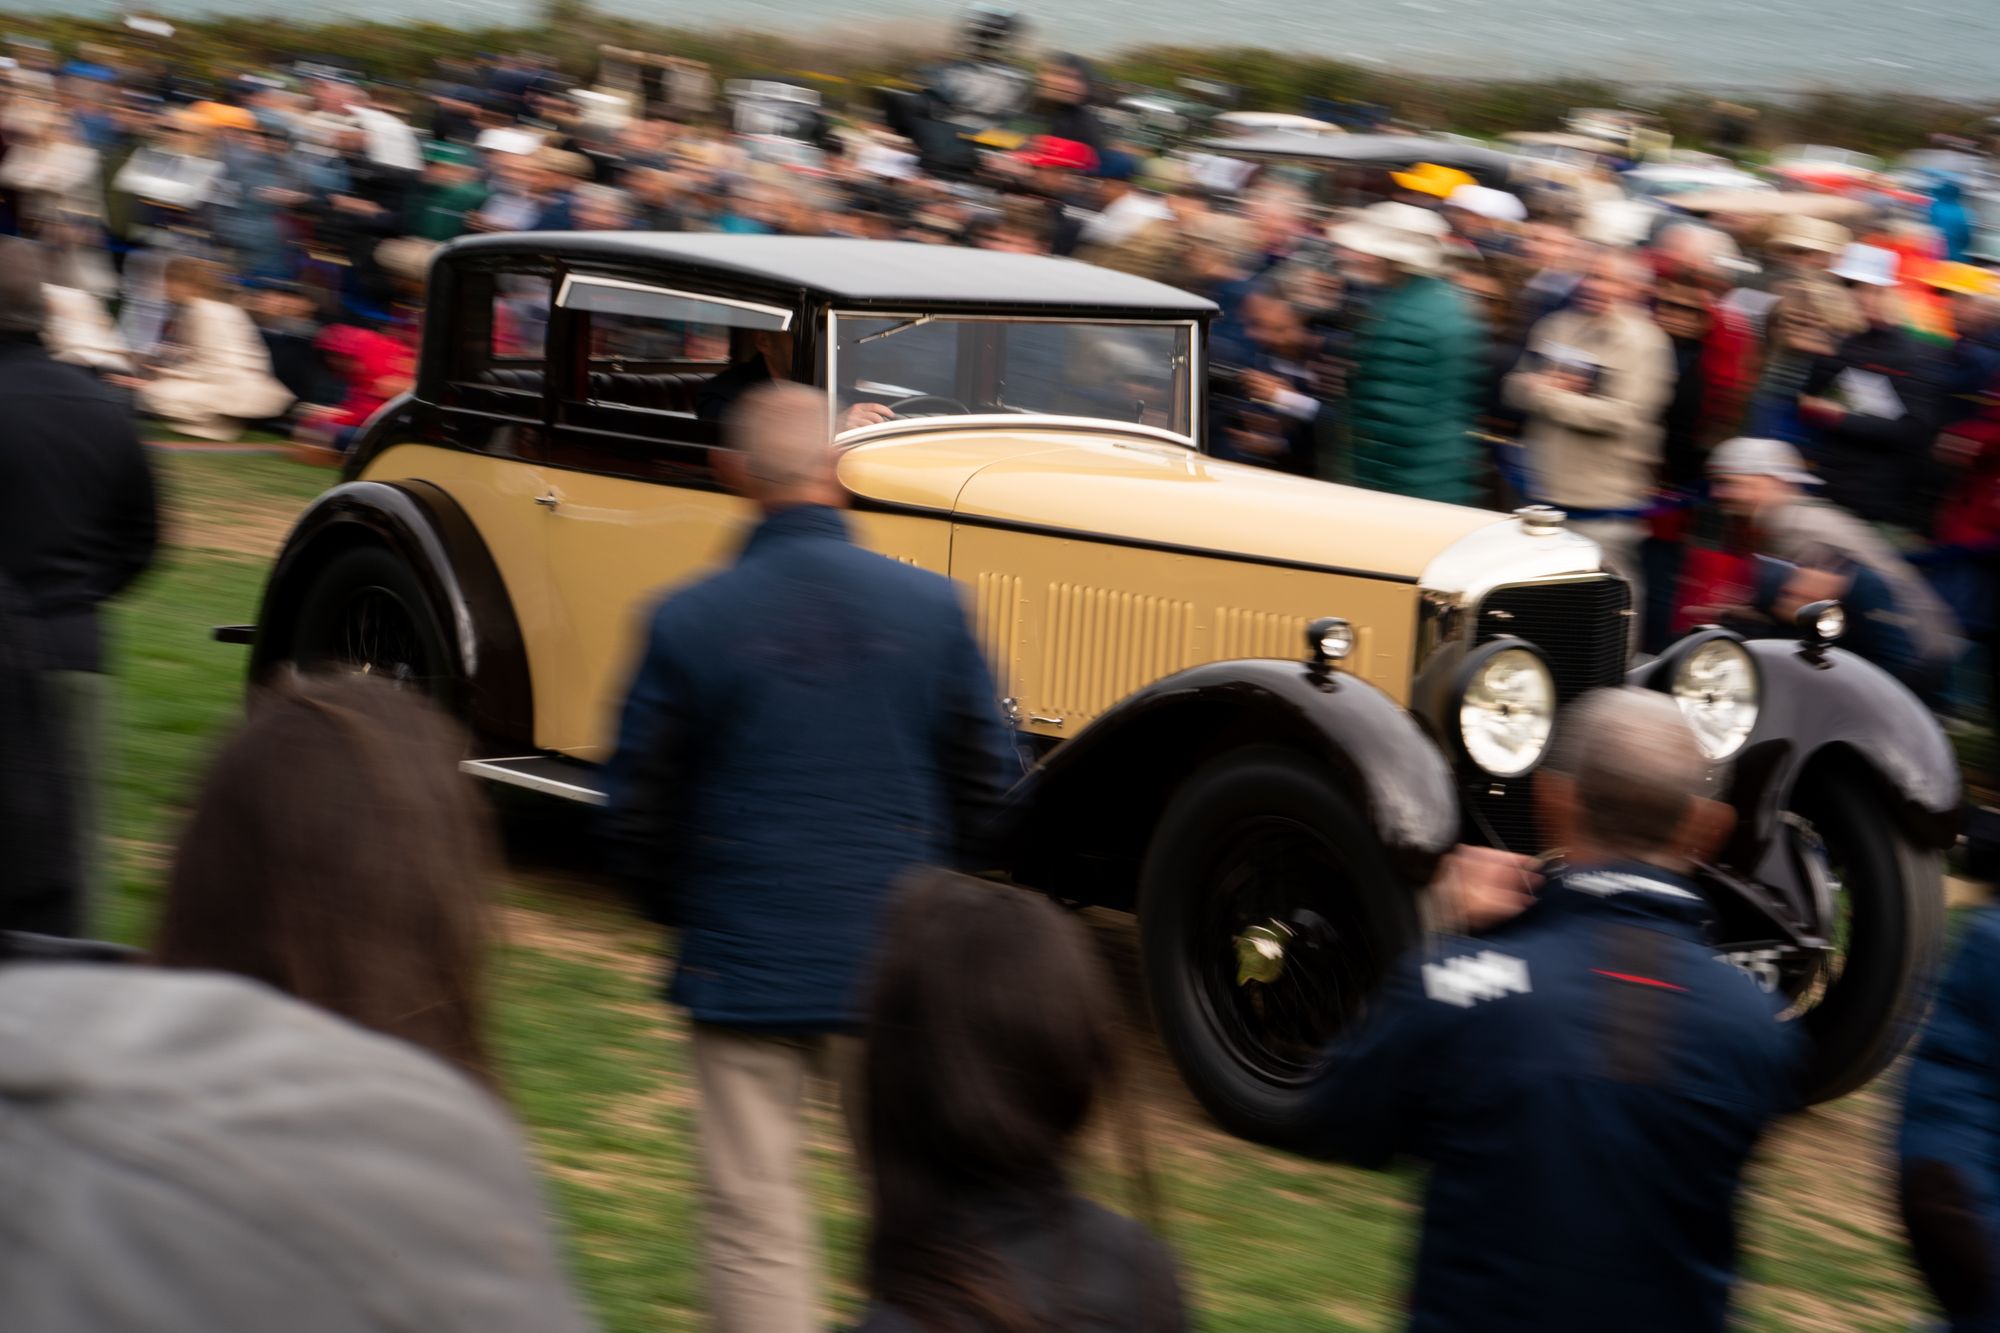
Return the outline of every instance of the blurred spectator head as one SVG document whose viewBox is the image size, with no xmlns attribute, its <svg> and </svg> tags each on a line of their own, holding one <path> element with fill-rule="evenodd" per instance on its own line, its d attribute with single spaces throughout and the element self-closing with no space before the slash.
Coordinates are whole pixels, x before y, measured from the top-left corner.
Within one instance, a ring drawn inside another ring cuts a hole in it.
<svg viewBox="0 0 2000 1333">
<path fill-rule="evenodd" d="M 589 231 L 611 231 L 629 229 L 635 216 L 632 199 L 623 190 L 610 186 L 586 183 L 577 186 L 572 194 L 572 216 L 575 229 Z"/>
<path fill-rule="evenodd" d="M 1795 499 L 1803 489 L 1820 485 L 1819 478 L 1809 470 L 1796 448 L 1787 442 L 1774 439 L 1739 437 L 1721 444 L 1710 452 L 1706 465 L 1714 498 L 1724 511 L 1736 517 L 1750 519 L 1766 509 Z"/>
<path fill-rule="evenodd" d="M 733 407 L 724 425 L 729 450 L 717 458 L 717 466 L 728 486 L 768 511 L 800 504 L 844 505 L 845 493 L 837 479 L 827 397 L 822 391 L 797 383 L 776 383 L 752 389 Z"/>
<path fill-rule="evenodd" d="M 238 978 L 125 966 L 19 963 L 0 966 L 0 1184 L 16 1213 L 49 1224 L 14 1228 L 0 1256 L 0 1286 L 13 1323 L 51 1329 L 253 1330 L 310 1326 L 376 1333 L 419 1326 L 433 1333 L 579 1333 L 587 1325 L 557 1257 L 536 1179 L 517 1131 L 494 1099 L 432 1058 Z"/>
<path fill-rule="evenodd" d="M 1706 338 L 1712 328 L 1713 306 L 1707 284 L 1695 269 L 1673 266 L 1660 276 L 1655 286 L 1653 304 L 1656 320 L 1662 331 L 1677 342 L 1697 342 Z"/>
<path fill-rule="evenodd" d="M 999 210 L 980 219 L 969 232 L 968 239 L 976 248 L 994 251 L 1029 254 L 1046 254 L 1051 253 L 1054 227 L 1048 210 L 1040 201 L 1019 197 L 1005 199 Z"/>
<path fill-rule="evenodd" d="M 579 182 L 589 179 L 592 174 L 590 160 L 583 155 L 551 146 L 540 149 L 529 159 L 532 187 L 543 194 L 559 194 L 569 190 Z"/>
<path fill-rule="evenodd" d="M 1441 237 L 1448 227 L 1437 214 L 1407 203 L 1387 202 L 1370 205 L 1353 218 L 1332 228 L 1329 235 L 1334 244 L 1347 253 L 1349 267 L 1361 281 L 1378 282 L 1395 279 L 1401 274 L 1432 274 L 1441 268 L 1445 255 Z"/>
<path fill-rule="evenodd" d="M 1822 219 L 1802 216 L 1787 218 L 1774 229 L 1766 248 L 1771 257 L 1780 264 L 1795 270 L 1822 270 L 1829 267 L 1851 242 L 1851 234 L 1844 226 Z"/>
<path fill-rule="evenodd" d="M 1253 224 L 1241 217 L 1217 211 L 1189 222 L 1188 244 L 1184 249 L 1185 272 L 1182 276 L 1191 285 L 1206 290 L 1242 279 L 1254 268 L 1260 256 L 1259 239 Z"/>
<path fill-rule="evenodd" d="M 1744 260 L 1735 240 L 1720 229 L 1689 221 L 1670 224 L 1661 231 L 1655 241 L 1655 252 L 1664 264 L 1670 267 L 1677 266 L 1689 271 L 1689 276 L 1709 285 L 1720 288 L 1733 285 L 1735 280 L 1756 268 Z"/>
<path fill-rule="evenodd" d="M 1038 94 L 1044 101 L 1061 106 L 1077 106 L 1087 104 L 1093 97 L 1093 75 L 1089 62 L 1074 54 L 1060 53 L 1045 57 L 1038 70 Z"/>
<path fill-rule="evenodd" d="M 43 286 L 47 279 L 47 265 L 40 247 L 33 242 L 18 238 L 0 238 L 0 338 L 20 340 L 38 337 L 43 330 L 47 316 Z"/>
<path fill-rule="evenodd" d="M 164 268 L 162 280 L 165 293 L 171 302 L 182 304 L 197 300 L 219 300 L 224 298 L 227 290 L 222 268 L 213 261 L 190 255 L 176 255 L 168 260 Z"/>
<path fill-rule="evenodd" d="M 1709 768 L 1691 728 L 1675 702 L 1662 693 L 1631 687 L 1591 691 L 1569 707 L 1563 718 L 1562 737 L 1536 781 L 1537 807 L 1545 830 L 1559 847 L 1571 848 L 1574 859 L 1585 861 L 1632 860 L 1676 870 L 1709 854 L 1733 826 L 1733 813 L 1727 805 L 1706 798 Z"/>
<path fill-rule="evenodd" d="M 478 179 L 480 172 L 479 164 L 475 153 L 464 145 L 446 142 L 433 142 L 424 149 L 426 175 L 434 182 L 443 185 L 467 184 Z"/>
<path fill-rule="evenodd" d="M 1621 309 L 1629 309 L 1645 299 L 1651 285 L 1651 273 L 1641 256 L 1629 250 L 1598 247 L 1590 257 L 1582 279 L 1575 292 L 1572 303 L 1575 309 L 1586 315 L 1600 315 Z"/>
<path fill-rule="evenodd" d="M 490 935 L 486 896 L 498 863 L 484 801 L 455 765 L 464 745 L 454 725 L 417 692 L 363 675 L 329 674 L 283 680 L 257 693 L 243 728 L 225 745 L 209 771 L 175 857 L 155 953 L 164 966 L 227 971 L 251 977 L 370 1028 L 411 1042 L 483 1078 L 489 1066 L 481 1022 L 484 954 Z"/>
<path fill-rule="evenodd" d="M 1557 273 L 1573 272 L 1581 266 L 1583 247 L 1573 231 L 1558 221 L 1544 219 L 1529 223 L 1523 230 L 1525 256 L 1530 267 L 1536 270 Z"/>
<path fill-rule="evenodd" d="M 1266 255 L 1284 253 L 1306 234 L 1310 200 L 1301 189 L 1286 182 L 1273 180 L 1260 183 L 1245 195 L 1242 202 L 1242 214 L 1251 224 L 1259 250 Z"/>
<path fill-rule="evenodd" d="M 1507 325 L 1512 299 L 1506 283 L 1490 264 L 1477 258 L 1460 258 L 1449 263 L 1447 273 L 1451 281 L 1463 292 L 1475 313 L 1491 334 L 1499 334 Z"/>
<path fill-rule="evenodd" d="M 1285 295 L 1275 283 L 1261 282 L 1244 298 L 1239 314 L 1245 334 L 1254 345 L 1272 356 L 1290 358 L 1301 355 L 1309 341 L 1310 333 L 1299 307 Z"/>
<path fill-rule="evenodd" d="M 1899 257 L 1896 251 L 1883 247 L 1857 243 L 1848 245 L 1828 271 L 1854 293 L 1864 315 L 1875 328 L 1903 324 L 1906 310 L 1899 288 Z"/>
<path fill-rule="evenodd" d="M 933 869 L 913 876 L 890 904 L 870 997 L 866 1031 L 866 1156 L 871 1168 L 873 1230 L 868 1253 L 871 1291 L 931 1327 L 1005 1327 L 976 1318 L 982 1253 L 976 1237 L 961 1233 L 966 1201 L 995 1195 L 1056 1198 L 1065 1190 L 1079 1132 L 1114 1090 L 1120 1048 L 1118 999 L 1081 923 L 1042 895 Z"/>
</svg>

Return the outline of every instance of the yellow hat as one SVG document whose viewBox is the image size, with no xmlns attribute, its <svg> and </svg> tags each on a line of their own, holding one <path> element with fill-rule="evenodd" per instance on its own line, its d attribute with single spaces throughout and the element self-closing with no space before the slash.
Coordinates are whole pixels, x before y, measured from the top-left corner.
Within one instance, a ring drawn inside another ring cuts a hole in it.
<svg viewBox="0 0 2000 1333">
<path fill-rule="evenodd" d="M 1476 184 L 1475 178 L 1463 171 L 1428 162 L 1419 162 L 1410 171 L 1392 173 L 1392 179 L 1402 189 L 1446 199 L 1461 186 Z"/>
<path fill-rule="evenodd" d="M 1996 285 L 1995 275 L 1990 271 L 1969 264 L 1957 262 L 1946 262 L 1933 265 L 1924 276 L 1924 281 L 1933 288 L 1960 295 L 1984 295 L 1993 291 Z"/>
<path fill-rule="evenodd" d="M 206 128 L 248 131 L 258 127 L 255 115 L 246 109 L 227 104 L 210 101 L 194 103 L 190 108 L 193 119 Z"/>
</svg>

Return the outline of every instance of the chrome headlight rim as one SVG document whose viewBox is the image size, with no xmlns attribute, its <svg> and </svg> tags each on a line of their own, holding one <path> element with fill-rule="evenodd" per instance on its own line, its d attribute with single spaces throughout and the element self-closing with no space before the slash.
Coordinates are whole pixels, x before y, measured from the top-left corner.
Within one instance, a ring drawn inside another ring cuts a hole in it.
<svg viewBox="0 0 2000 1333">
<path fill-rule="evenodd" d="M 1761 667 L 1742 635 L 1725 628 L 1710 626 L 1689 634 L 1671 646 L 1655 665 L 1650 681 L 1652 687 L 1672 698 L 1690 724 L 1705 758 L 1712 764 L 1727 763 L 1739 756 L 1748 745 L 1764 715 L 1765 687 Z M 1697 655 L 1719 643 L 1729 645 L 1747 667 L 1750 682 L 1751 698 L 1748 722 L 1732 742 L 1723 747 L 1712 743 L 1692 714 L 1693 699 L 1681 690 L 1684 672 Z"/>
<path fill-rule="evenodd" d="M 1552 665 L 1544 652 L 1532 642 L 1507 635 L 1485 642 L 1469 652 L 1457 671 L 1445 721 L 1458 759 L 1484 778 L 1510 781 L 1530 776 L 1546 759 L 1552 746 L 1555 723 L 1560 707 Z M 1536 663 L 1546 687 L 1546 726 L 1541 729 L 1538 748 L 1525 762 L 1497 768 L 1479 758 L 1467 736 L 1465 720 L 1469 692 L 1498 657 L 1518 651 Z"/>
</svg>

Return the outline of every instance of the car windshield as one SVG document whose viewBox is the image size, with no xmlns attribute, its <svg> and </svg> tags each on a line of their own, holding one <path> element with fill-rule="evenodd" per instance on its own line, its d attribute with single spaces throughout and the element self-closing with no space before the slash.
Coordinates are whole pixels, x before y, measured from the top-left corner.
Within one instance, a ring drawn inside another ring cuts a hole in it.
<svg viewBox="0 0 2000 1333">
<path fill-rule="evenodd" d="M 882 404 L 900 417 L 975 414 L 1026 414 L 1080 417 L 1146 425 L 1191 438 L 1193 325 L 1186 323 L 1110 323 L 928 316 L 836 316 L 837 349 L 831 376 L 843 410 L 861 403 Z"/>
</svg>

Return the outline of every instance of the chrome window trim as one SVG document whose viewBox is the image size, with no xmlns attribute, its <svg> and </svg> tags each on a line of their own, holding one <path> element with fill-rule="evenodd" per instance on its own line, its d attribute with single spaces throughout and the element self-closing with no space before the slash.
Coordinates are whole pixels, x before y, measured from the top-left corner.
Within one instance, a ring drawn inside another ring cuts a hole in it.
<svg viewBox="0 0 2000 1333">
<path fill-rule="evenodd" d="M 838 309 L 829 307 L 826 316 L 825 377 L 823 384 L 829 399 L 829 424 L 838 443 L 861 442 L 861 437 L 873 439 L 888 426 L 925 424 L 935 425 L 942 421 L 1016 424 L 1030 422 L 1069 427 L 1088 422 L 1091 428 L 1138 432 L 1199 451 L 1202 362 L 1202 340 L 1198 320 L 1121 319 L 1068 316 L 1026 316 Z M 1122 423 L 1100 418 L 1083 418 L 1029 413 L 917 418 L 910 422 L 879 423 L 842 432 L 838 428 L 839 410 L 835 389 L 838 384 L 838 321 L 843 317 L 858 319 L 911 320 L 929 318 L 932 322 L 1020 324 L 1033 323 L 1165 328 L 1184 330 L 1188 337 L 1188 380 L 1186 391 L 1190 432 L 1185 434 L 1138 423 Z"/>
<path fill-rule="evenodd" d="M 790 333 L 796 311 L 767 304 L 596 275 L 567 273 L 558 289 L 555 304 L 558 308 L 571 309 L 568 303 L 573 287 L 595 287 L 633 291 L 744 310 L 772 317 L 781 321 L 778 331 Z"/>
<path fill-rule="evenodd" d="M 1194 441 L 1177 433 L 1139 423 L 1122 423 L 1101 418 L 1008 413 L 935 416 L 893 420 L 853 429 L 839 434 L 837 444 L 844 449 L 874 443 L 887 438 L 928 430 L 953 430 L 1001 428 L 1074 431 L 1127 436 L 1136 435 L 1190 452 L 1194 451 Z"/>
</svg>

